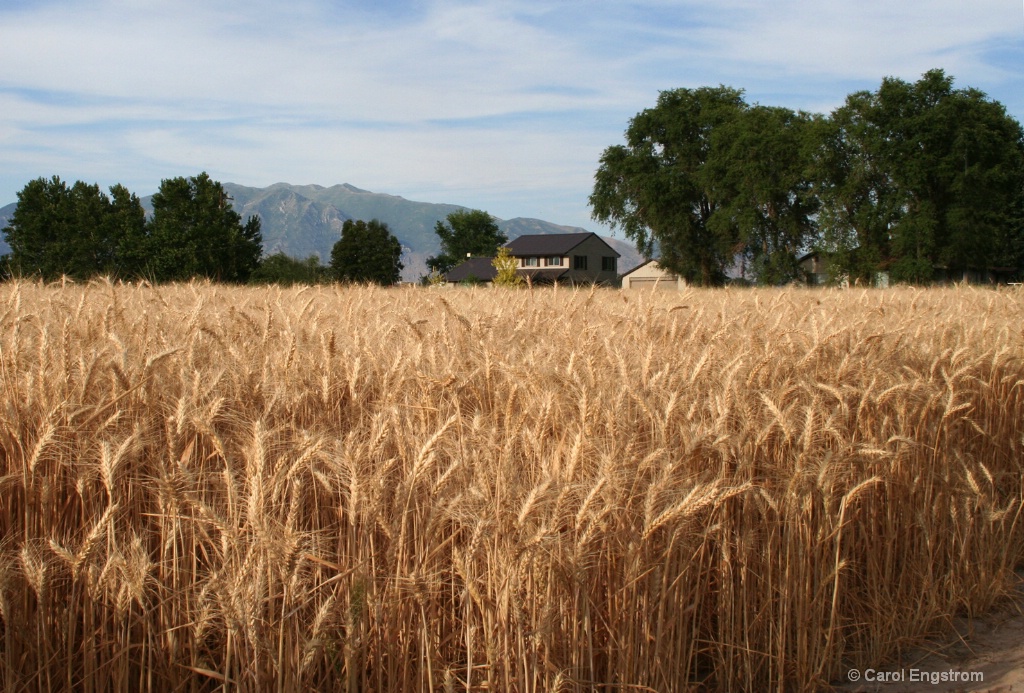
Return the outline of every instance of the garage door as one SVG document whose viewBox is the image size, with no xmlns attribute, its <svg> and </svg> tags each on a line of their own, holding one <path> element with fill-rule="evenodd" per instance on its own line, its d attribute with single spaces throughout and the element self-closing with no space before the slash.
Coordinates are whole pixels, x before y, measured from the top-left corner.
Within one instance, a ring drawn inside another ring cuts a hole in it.
<svg viewBox="0 0 1024 693">
<path fill-rule="evenodd" d="M 651 278 L 632 278 L 630 281 L 630 289 L 652 289 L 656 287 L 659 290 L 678 290 L 678 282 L 674 278 L 670 279 L 665 278 L 661 279 Z"/>
</svg>

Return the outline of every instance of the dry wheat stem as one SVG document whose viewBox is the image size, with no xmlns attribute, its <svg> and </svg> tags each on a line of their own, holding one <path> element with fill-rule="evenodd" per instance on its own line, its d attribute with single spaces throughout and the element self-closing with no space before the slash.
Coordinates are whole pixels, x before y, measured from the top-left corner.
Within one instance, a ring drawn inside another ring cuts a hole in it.
<svg viewBox="0 0 1024 693">
<path fill-rule="evenodd" d="M 1023 554 L 1024 292 L 968 289 L 812 291 L 796 289 L 667 293 L 553 289 L 448 291 L 354 287 L 238 288 L 199 283 L 153 287 L 99 282 L 84 284 L 0 284 L 0 531 L 0 686 L 13 690 L 81 689 L 428 690 L 817 690 L 851 667 L 876 665 L 959 610 L 978 613 L 1006 593 Z"/>
</svg>

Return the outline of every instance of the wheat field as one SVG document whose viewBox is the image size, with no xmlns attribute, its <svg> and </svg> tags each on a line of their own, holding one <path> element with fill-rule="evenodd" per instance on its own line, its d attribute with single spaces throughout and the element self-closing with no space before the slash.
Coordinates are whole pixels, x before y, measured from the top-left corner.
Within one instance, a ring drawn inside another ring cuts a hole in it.
<svg viewBox="0 0 1024 693">
<path fill-rule="evenodd" d="M 4 691 L 549 691 L 820 690 L 852 668 L 878 665 L 959 614 L 983 612 L 1004 596 L 1024 555 L 1021 514 L 1024 479 L 1024 291 L 1002 289 L 728 290 L 657 294 L 608 290 L 386 289 L 366 287 L 247 288 L 210 285 L 41 284 L 21 281 L 0 285 L 0 682 Z"/>
</svg>

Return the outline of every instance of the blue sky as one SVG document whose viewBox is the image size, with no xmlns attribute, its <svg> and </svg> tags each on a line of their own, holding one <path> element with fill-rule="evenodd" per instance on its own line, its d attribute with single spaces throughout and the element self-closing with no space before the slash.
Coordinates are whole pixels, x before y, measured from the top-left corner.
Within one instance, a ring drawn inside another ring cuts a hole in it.
<svg viewBox="0 0 1024 693">
<path fill-rule="evenodd" d="M 1024 4 L 1019 0 L 714 0 L 651 0 L 643 2 L 555 0 L 330 2 L 326 0 L 0 0 L 0 206 L 11 202 L 29 179 L 54 175 L 109 186 L 120 181 L 142 196 L 156 191 L 161 179 L 206 171 L 219 180 L 261 187 L 277 182 L 329 185 L 343 183 L 423 201 L 453 203 L 484 209 L 501 218 L 525 216 L 602 231 L 589 218 L 587 200 L 601 151 L 619 142 L 631 116 L 655 103 L 659 90 L 722 84 L 746 90 L 747 101 L 826 113 L 854 90 L 876 88 L 885 75 L 913 81 L 930 68 L 944 68 L 960 87 L 975 86 L 1002 103 L 1016 120 L 1024 121 Z"/>
</svg>

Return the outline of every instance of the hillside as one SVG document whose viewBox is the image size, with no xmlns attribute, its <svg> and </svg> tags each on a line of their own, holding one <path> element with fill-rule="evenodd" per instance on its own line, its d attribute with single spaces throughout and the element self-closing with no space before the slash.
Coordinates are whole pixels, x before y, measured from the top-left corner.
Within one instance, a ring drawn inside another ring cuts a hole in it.
<svg viewBox="0 0 1024 693">
<path fill-rule="evenodd" d="M 387 224 L 403 246 L 404 280 L 415 280 L 426 272 L 426 259 L 440 251 L 434 227 L 450 213 L 465 208 L 457 205 L 411 201 L 399 196 L 372 192 L 347 184 L 327 188 L 315 185 L 298 186 L 280 183 L 264 188 L 253 188 L 229 183 L 224 186 L 233 198 L 234 208 L 244 217 L 257 214 L 263 222 L 264 247 L 266 255 L 281 251 L 298 258 L 316 254 L 326 261 L 346 219 L 378 219 Z M 526 234 L 573 233 L 586 230 L 530 218 L 498 220 L 499 228 L 511 239 Z M 621 254 L 620 271 L 626 271 L 643 260 L 633 246 L 621 240 L 605 238 Z"/>
<path fill-rule="evenodd" d="M 326 261 L 346 219 L 378 219 L 387 224 L 403 246 L 404 279 L 412 281 L 426 273 L 426 259 L 439 251 L 438 239 L 434 233 L 435 224 L 452 212 L 466 208 L 457 205 L 419 202 L 392 195 L 364 190 L 349 184 L 331 186 L 276 184 L 261 189 L 225 182 L 224 187 L 233 200 L 233 206 L 244 219 L 255 214 L 261 218 L 265 255 L 280 251 L 297 258 L 304 258 L 314 254 Z M 498 225 L 510 240 L 524 234 L 574 233 L 586 230 L 530 218 L 498 220 Z M 620 254 L 619 271 L 624 273 L 641 262 L 642 258 L 631 244 L 621 240 L 604 237 Z M 17 204 L 0 207 L 0 228 L 5 227 Z M 151 195 L 141 199 L 147 210 L 151 210 Z M 0 255 L 10 249 L 0 236 Z"/>
<path fill-rule="evenodd" d="M 0 208 L 0 230 L 6 227 L 10 218 L 12 217 L 17 206 L 17 203 L 12 203 Z M 6 254 L 10 251 L 10 247 L 6 242 L 2 233 L 0 233 L 0 255 Z"/>
</svg>

